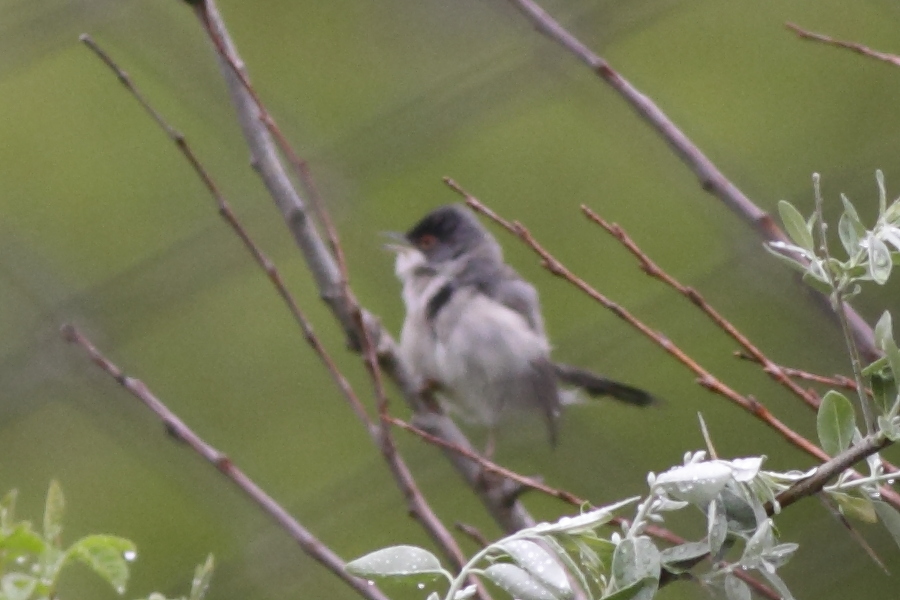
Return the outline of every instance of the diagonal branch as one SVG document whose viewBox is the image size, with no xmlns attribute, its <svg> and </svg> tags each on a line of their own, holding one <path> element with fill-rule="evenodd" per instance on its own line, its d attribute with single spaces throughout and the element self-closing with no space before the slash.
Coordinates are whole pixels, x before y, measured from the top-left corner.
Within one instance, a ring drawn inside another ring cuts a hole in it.
<svg viewBox="0 0 900 600">
<path fill-rule="evenodd" d="M 365 339 L 364 330 L 372 342 L 366 353 L 370 358 L 374 350 L 378 365 L 398 387 L 406 403 L 420 414 L 428 413 L 429 433 L 459 446 L 471 448 L 471 444 L 451 419 L 443 415 L 431 413 L 412 376 L 398 358 L 396 344 L 374 315 L 358 304 L 341 273 L 341 267 L 313 225 L 304 200 L 296 190 L 283 167 L 271 133 L 274 123 L 267 111 L 261 107 L 257 96 L 249 92 L 250 86 L 240 58 L 213 0 L 197 0 L 191 3 L 217 51 L 222 74 L 236 109 L 239 122 L 250 150 L 252 163 L 279 209 L 286 224 L 309 267 L 321 296 L 346 334 L 352 348 L 362 352 Z M 477 495 L 493 518 L 506 532 L 513 532 L 533 524 L 534 520 L 519 502 L 507 502 L 501 490 L 482 485 L 480 467 L 476 462 L 450 451 L 444 451 L 445 455 Z"/>
<path fill-rule="evenodd" d="M 703 189 L 717 198 L 740 217 L 751 225 L 758 235 L 767 242 L 777 241 L 788 242 L 787 237 L 768 214 L 750 200 L 734 183 L 730 181 L 688 136 L 646 95 L 642 93 L 603 59 L 592 51 L 532 0 L 507 0 L 527 18 L 538 31 L 562 46 L 592 70 L 621 96 L 649 126 L 656 131 L 682 161 L 698 178 Z M 847 305 L 847 315 L 857 344 L 867 357 L 874 358 L 880 355 L 875 345 L 873 330 L 857 312 Z M 813 297 L 817 299 L 819 306 L 833 317 L 828 299 L 817 291 Z"/>
<path fill-rule="evenodd" d="M 540 244 L 522 224 L 502 219 L 448 177 L 445 182 L 465 199 L 468 206 L 494 220 L 518 237 L 540 257 L 544 267 L 553 274 L 569 282 L 650 339 L 695 374 L 700 385 L 726 398 L 760 420 L 793 445 L 824 464 L 832 459 L 818 446 L 791 428 L 779 419 L 760 402 L 751 396 L 741 394 L 717 378 L 661 333 L 652 329 L 625 309 L 611 300 L 573 273 L 561 262 Z M 900 495 L 890 487 L 881 486 L 882 498 L 900 509 Z M 857 471 L 849 471 L 854 479 L 862 477 Z"/>
<path fill-rule="evenodd" d="M 900 56 L 875 50 L 861 44 L 836 39 L 826 35 L 813 32 L 804 29 L 793 23 L 785 23 L 786 28 L 796 33 L 800 38 L 846 49 L 853 51 L 868 57 L 883 61 L 896 66 L 900 67 Z"/>
<path fill-rule="evenodd" d="M 128 74 L 86 33 L 79 38 L 114 72 L 118 79 L 167 135 L 186 159 L 214 199 L 219 213 L 237 235 L 260 268 L 264 271 L 293 316 L 307 342 L 319 358 L 380 451 L 406 500 L 411 515 L 419 521 L 453 566 L 459 570 L 465 563 L 465 558 L 454 538 L 433 511 L 418 487 L 406 463 L 398 453 L 388 427 L 376 426 L 350 384 L 317 336 L 310 322 L 288 289 L 274 264 L 262 251 L 243 226 L 211 176 L 194 152 L 184 135 L 171 126 L 138 89 Z M 379 370 L 373 372 L 381 409 L 386 411 L 386 398 Z"/>
<path fill-rule="evenodd" d="M 232 462 L 230 458 L 209 444 L 191 429 L 139 380 L 128 376 L 116 365 L 106 358 L 81 332 L 71 325 L 65 325 L 62 332 L 67 341 L 77 345 L 90 357 L 92 361 L 147 407 L 161 420 L 169 434 L 189 447 L 220 471 L 288 533 L 305 552 L 323 565 L 363 597 L 372 600 L 389 600 L 382 592 L 365 580 L 349 575 L 344 568 L 345 562 L 288 513 L 284 508 Z"/>
</svg>

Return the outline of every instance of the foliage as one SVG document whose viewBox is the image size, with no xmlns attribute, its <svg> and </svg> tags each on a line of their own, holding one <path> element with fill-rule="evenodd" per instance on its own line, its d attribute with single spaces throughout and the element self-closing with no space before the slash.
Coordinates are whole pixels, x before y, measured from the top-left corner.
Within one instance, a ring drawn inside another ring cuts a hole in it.
<svg viewBox="0 0 900 600">
<path fill-rule="evenodd" d="M 648 477 L 649 493 L 638 503 L 633 521 L 622 521 L 622 528 L 605 537 L 600 529 L 614 519 L 613 512 L 639 500 L 635 498 L 522 530 L 483 548 L 455 576 L 441 566 L 439 559 L 425 549 L 399 545 L 374 552 L 348 563 L 348 571 L 364 578 L 392 578 L 415 583 L 422 590 L 426 582 L 443 577 L 450 583 L 445 594 L 430 592 L 427 600 L 462 600 L 476 594 L 470 577 L 485 579 L 521 600 L 564 600 L 582 594 L 589 599 L 648 600 L 655 595 L 666 573 L 677 575 L 693 569 L 707 556 L 713 559 L 705 572 L 693 575 L 708 585 L 721 589 L 729 600 L 748 600 L 752 593 L 742 573 L 756 570 L 785 600 L 793 597 L 778 572 L 798 548 L 797 544 L 779 542 L 771 515 L 779 515 L 778 495 L 817 471 L 770 472 L 762 470 L 763 457 L 708 461 L 706 451 L 685 454 L 684 464 Z M 873 229 L 864 228 L 852 203 L 844 196 L 838 233 L 847 258 L 833 258 L 828 250 L 818 175 L 815 179 L 816 212 L 808 219 L 789 203 L 782 201 L 778 207 L 792 243 L 771 243 L 769 250 L 804 273 L 805 279 L 829 292 L 834 307 L 842 318 L 843 302 L 860 292 L 862 282 L 886 283 L 894 263 L 900 262 L 900 200 L 887 204 L 883 175 L 878 171 L 879 217 Z M 830 391 L 822 398 L 816 421 L 821 448 L 835 457 L 865 439 L 878 442 L 900 440 L 900 351 L 893 337 L 890 313 L 885 312 L 875 329 L 876 344 L 885 355 L 864 368 L 853 358 L 859 400 L 866 420 L 865 433 L 858 427 L 853 402 L 840 392 Z M 844 515 L 868 522 L 881 521 L 900 544 L 900 512 L 880 500 L 878 485 L 889 478 L 877 453 L 868 456 L 869 476 L 852 478 L 848 468 L 822 490 L 834 500 Z M 647 533 L 652 524 L 665 522 L 666 513 L 696 508 L 705 519 L 705 538 L 662 549 Z M 845 336 L 853 357 L 858 356 L 850 334 Z"/>
<path fill-rule="evenodd" d="M 137 558 L 136 548 L 130 540 L 113 535 L 90 535 L 80 538 L 65 549 L 62 544 L 62 525 L 65 508 L 65 502 L 61 487 L 54 480 L 49 486 L 41 530 L 37 532 L 29 521 L 15 520 L 16 490 L 7 493 L 0 502 L 0 600 L 38 600 L 58 597 L 58 584 L 63 570 L 71 565 L 79 563 L 86 565 L 115 589 L 118 594 L 124 594 L 129 576 L 129 564 Z M 197 567 L 190 594 L 184 600 L 203 600 L 213 568 L 213 559 L 210 555 L 204 564 Z M 162 594 L 152 593 L 147 600 L 166 600 Z"/>
</svg>

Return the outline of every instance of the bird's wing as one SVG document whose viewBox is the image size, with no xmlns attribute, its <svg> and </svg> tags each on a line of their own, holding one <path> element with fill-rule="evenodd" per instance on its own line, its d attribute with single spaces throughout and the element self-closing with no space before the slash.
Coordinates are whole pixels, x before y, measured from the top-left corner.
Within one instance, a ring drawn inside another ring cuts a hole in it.
<svg viewBox="0 0 900 600">
<path fill-rule="evenodd" d="M 493 296 L 500 303 L 521 315 L 535 332 L 541 336 L 545 336 L 545 330 L 537 291 L 533 286 L 518 276 L 515 272 L 510 269 L 511 275 L 503 278 L 495 287 Z"/>
</svg>

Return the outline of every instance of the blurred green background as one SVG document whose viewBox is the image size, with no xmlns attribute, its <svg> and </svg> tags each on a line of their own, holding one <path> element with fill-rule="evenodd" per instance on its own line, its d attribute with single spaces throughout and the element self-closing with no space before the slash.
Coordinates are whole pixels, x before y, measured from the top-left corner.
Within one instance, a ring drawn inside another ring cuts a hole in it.
<svg viewBox="0 0 900 600">
<path fill-rule="evenodd" d="M 211 598 L 355 598 L 351 591 L 311 560 L 217 473 L 166 436 L 159 422 L 57 335 L 61 322 L 76 322 L 115 362 L 146 383 L 205 438 L 225 452 L 345 559 L 394 543 L 429 544 L 412 520 L 380 459 L 264 277 L 216 214 L 212 202 L 183 159 L 101 64 L 76 39 L 86 31 L 112 52 L 155 104 L 190 140 L 258 242 L 275 260 L 342 367 L 368 401 L 371 388 L 358 357 L 347 352 L 275 210 L 252 171 L 209 45 L 189 9 L 172 0 L 0 0 L 0 490 L 21 489 L 21 514 L 38 519 L 49 479 L 59 478 L 69 503 L 66 538 L 104 531 L 131 537 L 139 546 L 129 598 L 157 589 L 171 595 L 186 592 L 193 567 L 212 551 L 218 560 Z M 345 242 L 354 287 L 360 299 L 396 333 L 403 315 L 390 255 L 381 249 L 383 230 L 402 230 L 435 205 L 458 200 L 440 181 L 449 175 L 505 216 L 521 220 L 577 273 L 666 335 L 741 392 L 752 394 L 800 432 L 814 437 L 814 416 L 751 365 L 730 356 L 736 347 L 684 300 L 640 273 L 631 257 L 578 213 L 582 202 L 622 225 L 661 266 L 697 289 L 778 362 L 826 373 L 847 371 L 838 332 L 736 217 L 700 190 L 695 179 L 617 96 L 562 50 L 538 35 L 503 0 L 222 1 L 220 6 L 262 96 L 312 168 Z M 821 172 L 831 216 L 845 191 L 871 223 L 877 196 L 873 171 L 884 169 L 890 191 L 900 189 L 900 70 L 847 52 L 799 41 L 782 26 L 787 21 L 895 52 L 900 8 L 890 1 L 556 0 L 543 5 L 664 109 L 751 198 L 770 211 L 782 197 L 812 211 L 811 172 Z M 665 469 L 702 444 L 696 413 L 702 412 L 722 456 L 766 454 L 771 468 L 806 468 L 812 462 L 741 411 L 697 386 L 690 373 L 616 318 L 541 269 L 527 249 L 498 230 L 510 261 L 539 287 L 557 357 L 651 389 L 667 403 L 647 412 L 607 403 L 570 409 L 558 449 L 549 450 L 540 431 L 504 436 L 498 460 L 601 503 L 644 491 L 646 471 Z M 801 542 L 800 554 L 782 571 L 798 598 L 896 598 L 896 580 L 884 575 L 813 498 L 779 519 L 785 540 Z M 404 453 L 441 518 L 475 524 L 491 538 L 498 533 L 438 451 L 398 432 Z M 870 323 L 885 309 L 900 309 L 898 282 L 869 291 L 857 304 Z M 63 583 L 65 597 L 114 598 L 91 574 L 74 570 Z M 900 570 L 896 546 L 878 526 L 860 528 L 891 570 Z M 531 495 L 525 503 L 543 519 L 572 509 Z M 694 598 L 703 593 L 692 583 L 667 587 L 662 598 Z"/>
</svg>

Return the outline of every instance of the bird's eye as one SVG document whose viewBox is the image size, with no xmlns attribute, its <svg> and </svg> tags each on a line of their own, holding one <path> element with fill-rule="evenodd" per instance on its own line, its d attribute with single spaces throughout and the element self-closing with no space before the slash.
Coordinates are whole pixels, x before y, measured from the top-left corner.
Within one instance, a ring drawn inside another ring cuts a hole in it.
<svg viewBox="0 0 900 600">
<path fill-rule="evenodd" d="M 425 234 L 420 237 L 417 242 L 417 245 L 420 250 L 426 251 L 432 248 L 436 244 L 437 240 L 436 236 L 429 234 Z"/>
</svg>

